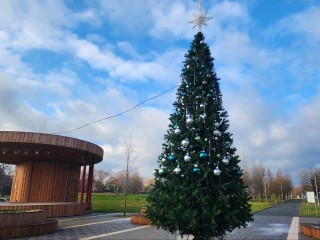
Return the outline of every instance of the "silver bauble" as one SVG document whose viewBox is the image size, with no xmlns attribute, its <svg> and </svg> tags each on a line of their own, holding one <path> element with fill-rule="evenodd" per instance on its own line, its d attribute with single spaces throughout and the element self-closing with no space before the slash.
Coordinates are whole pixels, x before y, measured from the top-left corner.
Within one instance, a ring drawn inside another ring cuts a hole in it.
<svg viewBox="0 0 320 240">
<path fill-rule="evenodd" d="M 181 169 L 178 165 L 174 170 L 175 173 L 178 174 L 181 172 Z"/>
<path fill-rule="evenodd" d="M 221 132 L 219 130 L 215 130 L 214 133 L 214 135 L 219 136 L 221 135 Z"/>
<path fill-rule="evenodd" d="M 181 143 L 183 147 L 187 147 L 189 144 L 189 143 L 188 139 L 184 139 Z"/>
<path fill-rule="evenodd" d="M 226 165 L 230 164 L 229 163 L 229 159 L 227 158 L 225 158 L 221 161 Z"/>
<path fill-rule="evenodd" d="M 187 162 L 189 162 L 191 160 L 191 156 L 187 154 L 187 155 L 184 156 L 184 160 Z"/>
<path fill-rule="evenodd" d="M 219 176 L 221 173 L 220 168 L 219 170 L 218 165 L 214 171 L 213 171 L 216 176 Z"/>
<path fill-rule="evenodd" d="M 181 129 L 179 128 L 177 128 L 174 130 L 175 134 L 180 134 L 181 133 Z"/>
<path fill-rule="evenodd" d="M 188 117 L 186 121 L 187 124 L 190 125 L 192 124 L 194 120 L 190 117 Z"/>
</svg>

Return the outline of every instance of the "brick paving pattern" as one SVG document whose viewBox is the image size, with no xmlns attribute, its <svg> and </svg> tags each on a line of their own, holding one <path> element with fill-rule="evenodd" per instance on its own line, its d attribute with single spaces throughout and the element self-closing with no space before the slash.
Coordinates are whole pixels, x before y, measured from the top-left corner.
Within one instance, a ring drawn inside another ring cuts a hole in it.
<svg viewBox="0 0 320 240">
<path fill-rule="evenodd" d="M 176 239 L 177 236 L 169 234 L 162 230 L 157 230 L 157 228 L 153 226 L 148 226 L 134 225 L 130 223 L 130 219 L 115 217 L 114 214 L 91 214 L 93 215 L 59 219 L 58 226 L 58 230 L 54 233 L 24 239 L 37 240 L 66 239 L 82 239 L 84 240 L 97 239 L 101 240 L 106 239 L 121 239 L 125 240 L 128 239 L 155 240 Z M 302 200 L 291 200 L 285 203 L 279 204 L 273 207 L 255 214 L 253 222 L 250 222 L 246 228 L 236 229 L 232 232 L 227 234 L 225 237 L 226 240 L 251 240 L 249 239 L 256 240 L 278 240 L 287 239 L 288 234 L 293 217 L 299 216 L 299 207 Z M 299 234 L 299 239 L 307 240 L 310 239 Z"/>
</svg>

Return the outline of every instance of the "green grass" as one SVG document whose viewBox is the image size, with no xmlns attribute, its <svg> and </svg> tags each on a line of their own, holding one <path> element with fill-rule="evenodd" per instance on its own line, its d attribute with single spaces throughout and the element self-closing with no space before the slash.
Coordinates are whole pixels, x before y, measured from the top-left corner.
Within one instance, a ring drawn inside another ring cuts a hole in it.
<svg viewBox="0 0 320 240">
<path fill-rule="evenodd" d="M 308 204 L 304 202 L 303 201 L 300 207 L 300 217 L 316 217 L 320 218 L 320 206 L 317 206 L 317 213 L 316 211 L 315 204 L 311 203 Z"/>
<path fill-rule="evenodd" d="M 92 195 L 92 204 L 93 212 L 119 212 L 119 213 L 123 212 L 124 204 L 124 195 L 106 194 L 102 194 L 96 193 Z M 147 195 L 133 195 L 129 194 L 131 195 L 127 195 L 127 213 L 136 213 L 140 212 L 140 208 L 148 206 L 146 201 Z M 252 213 L 265 209 L 274 205 L 273 203 L 255 202 L 250 202 L 252 210 Z"/>
<path fill-rule="evenodd" d="M 270 203 L 260 202 L 250 202 L 251 206 L 251 213 L 254 213 L 265 209 L 270 207 L 274 205 L 273 203 L 269 202 Z"/>
<path fill-rule="evenodd" d="M 124 196 L 122 195 L 110 194 L 101 194 L 95 193 L 97 194 L 92 194 L 92 206 L 93 212 L 119 212 L 119 213 L 123 212 L 124 208 Z M 145 206 L 147 205 L 147 201 L 146 200 L 147 196 L 145 195 L 135 195 L 129 194 L 131 195 L 127 195 L 127 208 L 126 212 L 129 213 L 136 213 L 140 212 L 140 208 Z"/>
</svg>

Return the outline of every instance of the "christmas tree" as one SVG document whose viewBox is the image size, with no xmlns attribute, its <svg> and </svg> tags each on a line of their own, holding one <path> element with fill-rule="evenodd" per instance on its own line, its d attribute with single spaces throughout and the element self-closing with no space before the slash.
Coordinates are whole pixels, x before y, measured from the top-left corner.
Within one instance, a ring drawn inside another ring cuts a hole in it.
<svg viewBox="0 0 320 240">
<path fill-rule="evenodd" d="M 219 85 L 219 79 L 215 72 L 210 50 L 204 40 L 204 36 L 200 30 L 195 36 L 190 49 L 186 54 L 181 76 L 182 80 L 177 92 L 177 99 L 173 104 L 175 111 L 170 117 L 169 129 L 164 138 L 163 151 L 158 159 L 159 168 L 154 171 L 155 179 L 155 185 L 148 198 L 147 218 L 156 226 L 172 233 L 178 233 L 182 235 L 193 235 L 195 239 L 210 239 L 223 236 L 227 232 L 239 227 L 246 227 L 246 222 L 251 220 L 249 198 L 245 191 L 245 187 L 242 178 L 242 170 L 238 165 L 240 161 L 233 146 L 232 134 L 228 130 L 229 126 L 227 118 L 228 116 L 222 105 L 222 96 Z"/>
</svg>

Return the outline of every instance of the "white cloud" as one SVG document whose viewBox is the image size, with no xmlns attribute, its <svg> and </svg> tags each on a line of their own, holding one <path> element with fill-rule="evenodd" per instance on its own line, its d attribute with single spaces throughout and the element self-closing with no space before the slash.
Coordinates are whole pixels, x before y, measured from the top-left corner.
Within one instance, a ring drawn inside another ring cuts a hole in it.
<svg viewBox="0 0 320 240">
<path fill-rule="evenodd" d="M 2 130 L 19 130 L 49 132 L 69 130 L 128 109 L 141 101 L 177 84 L 179 79 L 183 57 L 196 30 L 191 30 L 192 26 L 187 23 L 197 11 L 197 2 L 143 0 L 139 1 L 102 1 L 78 12 L 68 9 L 63 1 L 2 1 L 0 11 L 0 68 L 3 73 L 0 77 L 0 125 Z M 314 7 L 287 17 L 267 29 L 268 37 L 262 34 L 266 29 L 255 29 L 247 6 L 243 3 L 228 1 L 211 2 L 208 15 L 213 17 L 203 29 L 207 42 L 211 47 L 216 66 L 217 75 L 222 78 L 221 87 L 226 109 L 230 115 L 230 123 L 235 142 L 241 156 L 246 156 L 251 161 L 256 160 L 273 170 L 278 167 L 295 171 L 302 167 L 313 167 L 318 161 L 320 131 L 317 127 L 320 120 L 320 108 L 319 85 L 319 47 L 320 31 L 315 24 L 319 18 L 319 8 Z M 105 159 L 95 168 L 123 169 L 123 137 L 131 134 L 137 149 L 142 153 L 135 166 L 143 176 L 150 177 L 156 162 L 167 127 L 171 105 L 175 96 L 174 91 L 123 116 L 93 124 L 67 135 L 84 139 L 101 145 L 105 151 Z M 41 74 L 22 58 L 32 50 L 45 49 L 56 54 L 67 55 L 69 59 L 58 68 Z M 302 84 L 313 91 L 313 98 L 301 91 Z M 293 106 L 288 112 L 280 115 L 289 99 Z M 289 45 L 273 41 L 290 36 Z M 88 80 L 81 74 L 87 70 L 93 79 Z M 153 50 L 149 52 L 141 43 L 141 39 Z M 276 90 L 280 84 L 283 91 L 279 96 Z M 77 72 L 77 64 L 86 66 Z M 177 44 L 187 39 L 188 43 Z M 287 88 L 296 88 L 294 93 Z"/>
<path fill-rule="evenodd" d="M 320 40 L 320 30 L 317 25 L 316 23 L 319 22 L 320 16 L 320 7 L 313 7 L 309 8 L 303 12 L 296 13 L 289 16 L 284 19 L 279 23 L 278 30 L 279 31 L 283 32 L 283 34 L 293 33 L 299 35 L 303 34 L 301 35 L 305 38 L 311 42 L 319 42 Z"/>
</svg>

